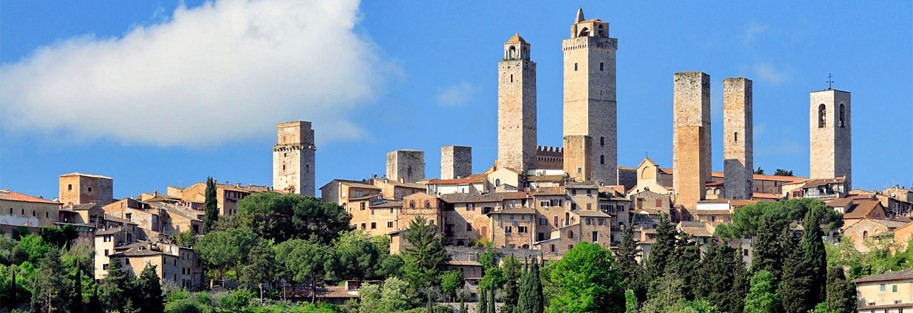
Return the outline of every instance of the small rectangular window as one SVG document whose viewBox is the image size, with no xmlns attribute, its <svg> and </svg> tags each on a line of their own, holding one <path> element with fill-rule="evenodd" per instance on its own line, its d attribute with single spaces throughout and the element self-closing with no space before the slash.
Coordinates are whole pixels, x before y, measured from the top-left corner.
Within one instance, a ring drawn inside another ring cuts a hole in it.
<svg viewBox="0 0 913 313">
<path fill-rule="evenodd" d="M 392 228 L 393 226 L 393 222 L 387 222 L 387 226 L 388 228 Z"/>
<path fill-rule="evenodd" d="M 897 285 L 892 285 L 892 292 L 897 292 Z"/>
<path fill-rule="evenodd" d="M 880 291 L 885 291 L 886 287 L 886 285 L 884 284 L 880 284 Z"/>
<path fill-rule="evenodd" d="M 738 132 L 734 132 L 734 141 L 737 142 L 738 142 Z"/>
</svg>

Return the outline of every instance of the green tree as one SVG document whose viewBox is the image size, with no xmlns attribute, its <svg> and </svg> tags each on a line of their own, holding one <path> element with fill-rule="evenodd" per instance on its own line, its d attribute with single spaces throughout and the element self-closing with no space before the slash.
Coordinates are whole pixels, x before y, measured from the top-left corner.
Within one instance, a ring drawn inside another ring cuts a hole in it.
<svg viewBox="0 0 913 313">
<path fill-rule="evenodd" d="M 523 272 L 520 284 L 520 289 L 517 307 L 517 313 L 542 313 L 544 309 L 544 303 L 542 287 L 540 277 L 539 265 L 534 257 L 528 264 Z"/>
<path fill-rule="evenodd" d="M 560 290 L 559 294 L 551 300 L 547 311 L 551 313 L 599 312 L 624 312 L 624 291 L 620 274 L 611 252 L 594 243 L 581 242 L 565 254 L 563 258 L 555 264 L 555 268 L 550 272 L 551 280 Z"/>
<path fill-rule="evenodd" d="M 449 258 L 444 248 L 442 236 L 437 232 L 437 228 L 433 225 L 430 225 L 424 217 L 419 216 L 412 220 L 409 227 L 406 232 L 405 237 L 410 246 L 406 247 L 403 252 L 405 279 L 410 282 L 411 286 L 418 289 L 426 289 L 425 293 L 430 302 L 431 293 L 427 289 L 436 284 L 440 274 Z"/>
<path fill-rule="evenodd" d="M 440 279 L 442 292 L 446 295 L 451 299 L 455 297 L 458 290 L 462 288 L 465 280 L 463 271 L 458 269 L 446 272 L 442 274 Z"/>
<path fill-rule="evenodd" d="M 242 266 L 241 275 L 241 282 L 249 284 L 256 284 L 259 292 L 259 298 L 262 303 L 264 295 L 264 284 L 272 282 L 275 277 L 275 273 L 279 270 L 271 242 L 264 240 L 259 240 L 249 251 L 247 257 L 247 262 Z"/>
<path fill-rule="evenodd" d="M 478 299 L 477 309 L 476 312 L 483 313 L 487 313 L 489 312 L 488 307 L 488 299 L 487 295 L 486 290 L 485 288 L 479 288 L 477 297 Z"/>
<path fill-rule="evenodd" d="M 786 257 L 784 260 L 783 268 L 779 285 L 779 292 L 785 312 L 788 313 L 805 313 L 813 308 L 817 302 L 810 301 L 814 298 L 812 287 L 812 277 L 809 266 L 804 257 L 804 253 L 800 246 L 800 243 L 791 231 L 787 230 L 784 234 L 783 247 Z"/>
<path fill-rule="evenodd" d="M 385 237 L 371 238 L 362 230 L 353 230 L 344 233 L 338 238 L 333 241 L 333 246 L 339 261 L 340 268 L 342 269 L 339 274 L 341 278 L 364 279 L 382 279 L 387 274 L 383 266 L 385 259 L 388 255 L 389 243 Z"/>
<path fill-rule="evenodd" d="M 488 313 L 498 313 L 496 309 L 497 308 L 496 303 L 496 292 L 493 290 L 488 293 L 488 301 L 489 299 L 488 308 Z"/>
<path fill-rule="evenodd" d="M 100 285 L 101 293 L 102 291 L 101 299 L 104 307 L 109 309 L 118 308 L 122 308 L 126 306 L 126 301 L 132 293 L 132 288 L 133 284 L 131 276 L 124 270 L 120 258 L 112 257 L 108 265 L 107 274 Z"/>
<path fill-rule="evenodd" d="M 640 299 L 644 299 L 646 295 L 646 290 L 641 277 L 643 274 L 643 268 L 637 259 L 641 254 L 640 248 L 634 238 L 634 226 L 629 222 L 624 228 L 621 244 L 616 251 L 618 266 L 621 272 L 624 285 L 631 289 Z"/>
<path fill-rule="evenodd" d="M 50 250 L 55 249 L 39 236 L 29 234 L 19 238 L 17 245 L 12 253 L 14 256 L 15 261 L 13 263 L 19 264 L 27 261 L 33 264 L 38 264 Z"/>
<path fill-rule="evenodd" d="M 793 171 L 791 170 L 779 169 L 779 168 L 775 170 L 775 174 L 773 175 L 780 176 L 793 176 Z"/>
<path fill-rule="evenodd" d="M 230 268 L 235 268 L 237 274 L 240 274 L 240 265 L 243 264 L 251 248 L 256 245 L 260 238 L 248 229 L 237 228 L 220 231 L 215 231 L 208 233 L 202 237 L 196 245 L 195 249 L 202 259 L 216 271 L 217 277 L 221 280 L 225 272 Z"/>
<path fill-rule="evenodd" d="M 324 244 L 329 244 L 343 232 L 349 230 L 349 222 L 351 217 L 344 208 L 334 203 L 324 202 L 317 198 L 313 197 L 294 194 L 280 194 L 273 192 L 252 194 L 238 202 L 236 219 L 238 226 L 250 229 L 261 237 L 279 243 L 292 239 L 315 240 Z"/>
<path fill-rule="evenodd" d="M 821 211 L 826 210 L 833 211 L 826 208 L 820 207 L 814 207 L 809 209 L 805 217 L 804 232 L 801 244 L 804 254 L 804 258 L 807 265 L 811 281 L 810 289 L 811 289 L 810 300 L 813 303 L 819 303 L 825 301 L 827 266 L 826 253 L 822 239 L 823 233 L 819 223 L 820 219 Z"/>
<path fill-rule="evenodd" d="M 182 247 L 193 247 L 198 239 L 197 235 L 190 229 L 181 232 L 176 234 L 172 234 L 169 239 L 176 244 Z"/>
<path fill-rule="evenodd" d="M 668 273 L 655 282 L 648 295 L 648 299 L 644 303 L 640 312 L 649 313 L 658 313 L 671 311 L 673 306 L 680 301 L 684 301 L 681 291 L 684 287 L 682 280 L 672 273 Z"/>
<path fill-rule="evenodd" d="M 856 290 L 854 284 L 846 279 L 844 272 L 842 268 L 829 268 L 827 275 L 826 308 L 829 313 L 846 313 L 855 312 L 857 299 Z"/>
<path fill-rule="evenodd" d="M 758 174 L 762 175 L 764 174 L 764 170 L 760 167 L 758 167 L 754 172 L 754 174 Z"/>
<path fill-rule="evenodd" d="M 731 292 L 727 293 L 729 299 L 725 305 L 720 307 L 721 310 L 733 313 L 741 313 L 744 306 L 744 299 L 750 288 L 750 281 L 751 277 L 743 260 L 741 251 L 739 249 L 731 248 L 732 256 L 731 261 L 734 267 L 733 276 L 733 286 Z"/>
<path fill-rule="evenodd" d="M 755 238 L 753 248 L 753 260 L 752 269 L 756 272 L 764 270 L 774 274 L 775 276 L 780 272 L 783 262 L 783 252 L 780 245 L 781 235 L 784 231 L 784 225 L 780 225 L 771 217 L 762 219 Z"/>
<path fill-rule="evenodd" d="M 625 313 L 638 313 L 638 301 L 634 291 L 631 289 L 625 289 Z"/>
<path fill-rule="evenodd" d="M 669 265 L 671 268 L 667 270 L 681 279 L 684 286 L 700 286 L 701 276 L 706 273 L 701 260 L 701 251 L 699 246 L 695 243 L 690 241 L 690 236 L 680 232 L 678 242 L 675 246 L 674 258 L 670 260 Z M 694 290 L 701 292 L 702 288 L 692 288 L 681 288 L 682 295 L 685 300 L 694 300 L 696 295 Z M 711 245 L 716 246 L 715 241 L 712 241 Z M 709 292 L 705 290 L 704 296 Z"/>
<path fill-rule="evenodd" d="M 51 248 L 40 262 L 37 270 L 31 282 L 32 292 L 31 306 L 34 312 L 69 312 L 77 307 L 81 307 L 81 302 L 76 302 L 73 296 L 73 279 L 64 273 L 60 260 L 60 251 L 56 248 Z"/>
<path fill-rule="evenodd" d="M 766 219 L 775 224 L 772 229 L 782 229 L 794 222 L 802 223 L 806 214 L 812 209 L 820 209 L 825 207 L 824 201 L 813 199 L 792 199 L 778 202 L 761 202 L 741 208 L 732 213 L 732 223 L 728 225 L 724 224 L 717 228 L 718 234 L 728 239 L 736 239 L 752 237 L 756 235 L 762 221 Z M 818 219 L 818 224 L 823 225 L 826 232 L 842 226 L 842 215 L 833 210 L 820 210 L 816 215 Z"/>
<path fill-rule="evenodd" d="M 275 248 L 276 261 L 284 267 L 283 272 L 293 281 L 297 283 L 304 283 L 310 287 L 311 303 L 316 302 L 316 295 L 318 286 L 322 285 L 325 281 L 336 277 L 337 269 L 337 260 L 331 248 L 316 241 L 307 241 L 299 239 L 294 239 L 278 244 Z"/>
<path fill-rule="evenodd" d="M 211 177 L 207 177 L 205 192 L 203 226 L 204 232 L 209 232 L 212 228 L 213 224 L 218 220 L 219 214 L 216 185 L 215 180 Z"/>
<path fill-rule="evenodd" d="M 707 246 L 705 256 L 696 272 L 698 277 L 697 289 L 701 299 L 705 300 L 710 304 L 724 312 L 739 312 L 742 307 L 741 303 L 745 293 L 743 287 L 736 284 L 737 275 L 744 269 L 736 250 L 724 243 L 720 243 L 714 237 Z"/>
<path fill-rule="evenodd" d="M 468 309 L 465 302 L 465 296 L 461 294 L 459 298 L 459 309 L 458 313 L 468 313 Z"/>
<path fill-rule="evenodd" d="M 668 215 L 663 214 L 661 217 L 656 229 L 656 239 L 651 249 L 650 255 L 646 263 L 646 280 L 654 284 L 665 275 L 666 267 L 670 265 L 675 248 L 676 242 L 676 232 L 675 227 L 670 221 Z"/>
<path fill-rule="evenodd" d="M 156 272 L 156 266 L 147 263 L 139 277 L 133 283 L 131 296 L 135 299 L 134 303 L 140 304 L 137 308 L 139 313 L 160 313 L 164 312 L 164 299 L 163 292 L 160 280 Z"/>
<path fill-rule="evenodd" d="M 764 270 L 760 270 L 754 274 L 751 279 L 749 292 L 744 299 L 744 313 L 775 313 L 783 311 L 779 295 L 776 289 L 776 278 L 771 272 Z"/>
<path fill-rule="evenodd" d="M 51 227 L 41 227 L 39 230 L 40 237 L 46 242 L 53 246 L 60 248 L 69 248 L 71 241 L 79 237 L 75 228 L 70 225 L 61 225 L 63 226 Z"/>
<path fill-rule="evenodd" d="M 502 263 L 502 271 L 504 274 L 504 285 L 503 283 L 504 296 L 502 299 L 503 304 L 501 312 L 513 313 L 516 309 L 519 298 L 519 282 L 521 274 L 521 265 L 518 259 L 512 254 L 508 254 L 504 259 Z"/>
</svg>

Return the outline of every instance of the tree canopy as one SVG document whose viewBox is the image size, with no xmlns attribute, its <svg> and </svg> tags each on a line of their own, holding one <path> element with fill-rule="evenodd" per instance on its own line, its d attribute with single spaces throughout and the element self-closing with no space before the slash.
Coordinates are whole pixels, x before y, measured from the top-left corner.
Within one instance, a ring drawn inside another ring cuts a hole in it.
<svg viewBox="0 0 913 313">
<path fill-rule="evenodd" d="M 334 203 L 323 202 L 318 198 L 293 194 L 280 194 L 273 192 L 252 194 L 238 202 L 236 223 L 239 227 L 248 228 L 261 237 L 279 243 L 291 239 L 302 239 L 309 240 L 313 237 L 321 243 L 329 243 L 336 238 L 343 232 L 349 230 L 349 223 L 351 216 L 344 208 Z"/>
<path fill-rule="evenodd" d="M 553 296 L 547 311 L 551 313 L 602 312 L 624 312 L 625 297 L 620 273 L 610 251 L 594 243 L 581 242 L 569 251 L 559 260 L 551 271 L 551 280 L 559 289 L 558 294 Z"/>
</svg>

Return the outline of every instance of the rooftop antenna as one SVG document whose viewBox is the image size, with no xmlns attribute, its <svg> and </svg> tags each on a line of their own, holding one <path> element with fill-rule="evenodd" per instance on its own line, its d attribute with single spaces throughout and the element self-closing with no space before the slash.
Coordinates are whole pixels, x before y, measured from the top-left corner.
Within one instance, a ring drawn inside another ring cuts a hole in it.
<svg viewBox="0 0 913 313">
<path fill-rule="evenodd" d="M 833 77 L 831 73 L 829 73 L 828 76 L 828 80 L 826 81 L 828 84 L 828 90 L 832 90 L 832 84 L 835 82 L 832 80 L 832 76 Z"/>
</svg>

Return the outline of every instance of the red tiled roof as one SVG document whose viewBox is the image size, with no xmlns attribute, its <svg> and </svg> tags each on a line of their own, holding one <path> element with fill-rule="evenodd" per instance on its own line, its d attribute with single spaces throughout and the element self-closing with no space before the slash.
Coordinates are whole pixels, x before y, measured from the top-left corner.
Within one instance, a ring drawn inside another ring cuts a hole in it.
<svg viewBox="0 0 913 313">
<path fill-rule="evenodd" d="M 875 275 L 868 276 L 853 280 L 854 283 L 877 282 L 889 281 L 902 280 L 913 280 L 913 268 L 903 270 Z"/>
<path fill-rule="evenodd" d="M 458 184 L 462 184 L 479 183 L 484 181 L 484 178 L 480 177 L 467 177 L 469 178 L 451 179 L 432 179 L 428 181 L 428 185 L 443 185 Z"/>
<path fill-rule="evenodd" d="M 879 201 L 875 200 L 857 200 L 855 205 L 852 209 L 847 211 L 844 215 L 844 219 L 855 219 L 864 218 L 868 216 L 874 209 L 881 205 Z"/>
<path fill-rule="evenodd" d="M 51 204 L 60 204 L 59 202 L 45 199 L 40 197 L 36 197 L 12 191 L 5 189 L 0 190 L 0 200 L 14 201 L 23 202 L 46 203 Z"/>
</svg>

